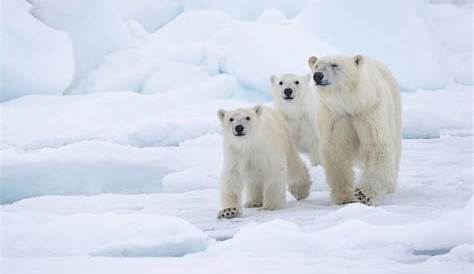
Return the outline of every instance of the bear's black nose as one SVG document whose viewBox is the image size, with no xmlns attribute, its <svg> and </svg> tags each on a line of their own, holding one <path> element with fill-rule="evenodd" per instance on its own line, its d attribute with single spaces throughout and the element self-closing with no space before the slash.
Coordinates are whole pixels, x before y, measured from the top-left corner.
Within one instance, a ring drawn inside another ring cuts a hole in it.
<svg viewBox="0 0 474 274">
<path fill-rule="evenodd" d="M 242 133 L 244 129 L 245 128 L 241 125 L 237 125 L 235 128 L 235 131 L 238 133 Z"/>
<path fill-rule="evenodd" d="M 313 74 L 313 78 L 316 83 L 319 84 L 320 84 L 323 78 L 324 78 L 324 74 L 320 72 L 317 72 Z"/>
<path fill-rule="evenodd" d="M 290 97 L 291 96 L 293 91 L 292 90 L 291 88 L 285 88 L 284 91 L 284 95 L 288 97 Z"/>
</svg>

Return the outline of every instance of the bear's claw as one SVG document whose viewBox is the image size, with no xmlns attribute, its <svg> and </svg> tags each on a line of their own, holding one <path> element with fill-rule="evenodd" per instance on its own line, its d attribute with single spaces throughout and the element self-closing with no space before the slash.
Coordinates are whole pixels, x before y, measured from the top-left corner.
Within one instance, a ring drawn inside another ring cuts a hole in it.
<svg viewBox="0 0 474 274">
<path fill-rule="evenodd" d="M 238 208 L 234 207 L 230 208 L 226 208 L 222 209 L 219 211 L 217 216 L 219 219 L 224 218 L 228 219 L 236 217 L 240 215 L 240 211 Z"/>
<path fill-rule="evenodd" d="M 357 187 L 354 191 L 354 194 L 358 201 L 363 204 L 370 206 L 372 206 L 373 205 L 372 200 L 369 196 L 365 194 L 361 187 Z"/>
</svg>

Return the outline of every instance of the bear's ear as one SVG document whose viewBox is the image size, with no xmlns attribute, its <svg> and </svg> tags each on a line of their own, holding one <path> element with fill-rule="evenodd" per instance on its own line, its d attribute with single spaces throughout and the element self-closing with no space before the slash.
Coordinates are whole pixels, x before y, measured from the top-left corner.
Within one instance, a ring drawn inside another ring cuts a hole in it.
<svg viewBox="0 0 474 274">
<path fill-rule="evenodd" d="M 257 115 L 258 118 L 261 114 L 263 110 L 261 105 L 255 105 L 257 106 L 253 106 L 255 107 L 253 108 Z"/>
<path fill-rule="evenodd" d="M 274 84 L 277 80 L 277 76 L 273 75 L 271 75 L 270 80 L 271 84 Z"/>
<path fill-rule="evenodd" d="M 225 110 L 221 109 L 220 108 L 217 112 L 217 115 L 220 121 L 222 122 L 225 116 L 226 112 Z"/>
<path fill-rule="evenodd" d="M 355 55 L 353 59 L 356 66 L 360 66 L 363 62 L 363 55 L 359 54 L 357 55 Z"/>
<path fill-rule="evenodd" d="M 308 62 L 308 66 L 309 64 L 310 69 L 313 69 L 318 59 L 318 58 L 314 56 L 310 56 L 312 57 L 309 57 Z"/>
</svg>

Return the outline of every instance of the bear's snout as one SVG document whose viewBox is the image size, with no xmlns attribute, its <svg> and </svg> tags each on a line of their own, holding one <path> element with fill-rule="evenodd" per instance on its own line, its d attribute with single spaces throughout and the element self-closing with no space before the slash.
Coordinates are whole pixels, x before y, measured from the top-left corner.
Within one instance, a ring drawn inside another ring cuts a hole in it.
<svg viewBox="0 0 474 274">
<path fill-rule="evenodd" d="M 243 133 L 244 130 L 244 126 L 242 125 L 236 125 L 234 129 L 236 134 L 234 135 L 238 136 L 242 136 L 246 134 Z"/>
<path fill-rule="evenodd" d="M 285 96 L 285 99 L 294 99 L 292 98 L 293 90 L 290 88 L 285 88 L 283 92 Z"/>
<path fill-rule="evenodd" d="M 322 81 L 324 78 L 324 74 L 321 72 L 315 72 L 313 75 L 313 79 L 316 83 L 316 84 L 320 85 L 323 84 Z"/>
</svg>

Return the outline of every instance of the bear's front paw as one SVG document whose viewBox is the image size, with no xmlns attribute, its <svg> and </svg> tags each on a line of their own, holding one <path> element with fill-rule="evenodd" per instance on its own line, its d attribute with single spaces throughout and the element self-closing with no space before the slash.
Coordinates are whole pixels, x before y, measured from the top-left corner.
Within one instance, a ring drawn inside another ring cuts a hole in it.
<svg viewBox="0 0 474 274">
<path fill-rule="evenodd" d="M 354 195 L 359 202 L 366 205 L 371 206 L 373 205 L 373 200 L 370 196 L 365 193 L 361 187 L 356 187 L 354 191 Z"/>
<path fill-rule="evenodd" d="M 355 198 L 351 190 L 348 191 L 339 193 L 332 193 L 332 198 L 335 204 L 338 205 L 343 205 L 359 201 Z"/>
<path fill-rule="evenodd" d="M 244 206 L 247 208 L 257 208 L 262 207 L 263 203 L 259 202 L 252 202 L 248 201 L 250 202 L 246 202 Z"/>
<path fill-rule="evenodd" d="M 224 218 L 228 219 L 236 217 L 240 215 L 240 209 L 236 207 L 231 207 L 233 208 L 225 208 L 220 210 L 217 215 L 218 219 Z"/>
</svg>

